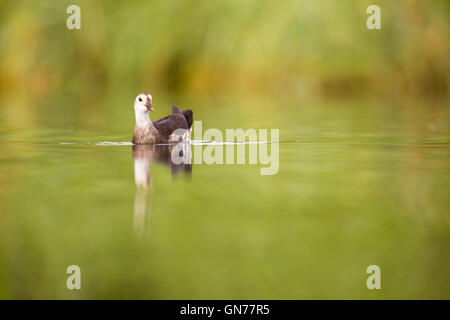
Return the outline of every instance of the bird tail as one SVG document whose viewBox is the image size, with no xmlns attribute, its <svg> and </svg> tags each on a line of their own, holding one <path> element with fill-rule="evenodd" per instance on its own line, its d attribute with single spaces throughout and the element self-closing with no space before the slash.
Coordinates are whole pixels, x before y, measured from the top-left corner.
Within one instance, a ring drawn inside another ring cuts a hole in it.
<svg viewBox="0 0 450 320">
<path fill-rule="evenodd" d="M 172 114 L 181 114 L 181 112 L 179 108 L 174 105 L 172 105 Z"/>
<path fill-rule="evenodd" d="M 186 119 L 188 124 L 188 128 L 191 129 L 193 122 L 193 111 L 191 110 L 185 110 L 184 109 L 183 114 Z"/>
</svg>

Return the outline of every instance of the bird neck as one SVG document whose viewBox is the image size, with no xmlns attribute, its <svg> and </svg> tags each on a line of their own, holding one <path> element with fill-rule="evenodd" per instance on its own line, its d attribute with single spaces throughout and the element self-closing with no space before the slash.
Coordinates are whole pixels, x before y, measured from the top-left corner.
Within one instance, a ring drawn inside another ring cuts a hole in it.
<svg viewBox="0 0 450 320">
<path fill-rule="evenodd" d="M 153 126 L 153 124 L 149 116 L 149 112 L 135 112 L 136 126 L 136 127 L 141 128 L 147 128 Z"/>
</svg>

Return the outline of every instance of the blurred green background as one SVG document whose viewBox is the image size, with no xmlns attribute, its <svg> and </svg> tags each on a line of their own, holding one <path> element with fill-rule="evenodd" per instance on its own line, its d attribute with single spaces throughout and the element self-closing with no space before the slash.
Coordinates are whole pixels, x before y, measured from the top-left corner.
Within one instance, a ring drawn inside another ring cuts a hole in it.
<svg viewBox="0 0 450 320">
<path fill-rule="evenodd" d="M 450 298 L 449 121 L 449 1 L 350 1 L 188 1 L 164 1 L 0 1 L 0 35 L 0 298 L 77 298 L 255 298 L 278 299 L 319 298 Z M 276 176 L 259 176 L 259 165 L 194 165 L 191 179 L 171 179 L 169 167 L 152 163 L 152 190 L 148 197 L 148 228 L 144 235 L 137 235 L 133 227 L 133 210 L 136 193 L 131 145 L 96 145 L 103 141 L 130 142 L 134 123 L 132 102 L 139 92 L 152 92 L 155 109 L 154 119 L 167 115 L 171 103 L 194 110 L 194 119 L 203 121 L 203 128 L 280 128 L 280 170 Z M 67 265 L 78 264 L 82 271 L 82 291 L 68 291 L 65 286 Z M 372 264 L 381 265 L 383 290 L 367 290 L 365 269 Z M 67 7 L 73 3 L 81 7 L 81 30 L 66 29 Z M 368 30 L 366 8 L 373 3 L 381 7 L 381 30 Z"/>
</svg>

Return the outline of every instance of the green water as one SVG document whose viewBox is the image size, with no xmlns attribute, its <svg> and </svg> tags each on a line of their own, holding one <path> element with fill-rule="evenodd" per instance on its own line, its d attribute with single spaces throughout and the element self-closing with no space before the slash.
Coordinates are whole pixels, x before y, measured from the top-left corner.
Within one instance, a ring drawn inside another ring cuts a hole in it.
<svg viewBox="0 0 450 320">
<path fill-rule="evenodd" d="M 450 207 L 449 200 L 450 144 L 448 106 L 425 102 L 407 106 L 365 99 L 314 101 L 243 100 L 227 98 L 197 101 L 191 97 L 185 101 L 194 111 L 195 120 L 203 120 L 203 128 L 275 128 L 280 130 L 279 172 L 271 176 L 260 175 L 261 165 L 219 165 L 193 164 L 191 174 L 181 172 L 173 177 L 170 165 L 154 160 L 150 166 L 151 183 L 145 193 L 137 187 L 134 176 L 135 159 L 131 145 L 102 145 L 98 142 L 129 142 L 133 126 L 133 109 L 128 99 L 111 102 L 74 102 L 65 110 L 58 104 L 49 103 L 31 107 L 22 113 L 12 108 L 2 110 L 0 144 L 0 298 L 48 298 L 52 299 L 111 298 L 161 299 L 208 298 L 262 299 L 339 298 L 450 298 Z M 81 290 L 67 290 L 65 268 L 73 264 L 81 267 Z M 381 267 L 381 290 L 368 290 L 366 268 L 374 264 Z M 155 103 L 157 119 L 169 111 L 170 98 Z"/>
</svg>

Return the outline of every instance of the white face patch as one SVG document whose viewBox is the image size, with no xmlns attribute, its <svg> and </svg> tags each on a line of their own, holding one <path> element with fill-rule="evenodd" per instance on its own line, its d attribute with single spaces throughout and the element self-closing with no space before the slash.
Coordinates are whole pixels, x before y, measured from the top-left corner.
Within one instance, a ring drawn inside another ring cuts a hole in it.
<svg viewBox="0 0 450 320">
<path fill-rule="evenodd" d="M 146 97 L 146 95 L 141 93 L 142 94 L 140 94 L 137 96 L 135 101 L 138 103 L 145 103 Z"/>
<path fill-rule="evenodd" d="M 144 93 L 140 93 L 136 98 L 134 104 L 136 123 L 137 127 L 147 127 L 151 123 L 149 115 L 149 112 L 146 105 L 147 97 L 152 95 L 148 95 Z"/>
</svg>

